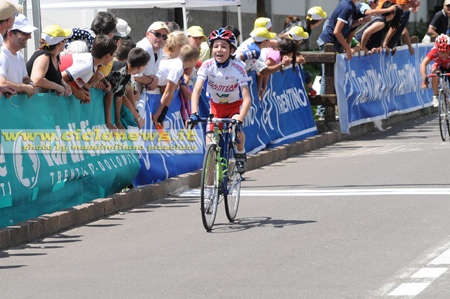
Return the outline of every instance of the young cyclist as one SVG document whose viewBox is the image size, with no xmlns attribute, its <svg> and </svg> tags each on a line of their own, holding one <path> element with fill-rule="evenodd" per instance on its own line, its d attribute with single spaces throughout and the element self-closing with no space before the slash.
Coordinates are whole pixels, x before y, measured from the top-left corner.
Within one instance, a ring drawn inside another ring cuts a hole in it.
<svg viewBox="0 0 450 299">
<path fill-rule="evenodd" d="M 437 37 L 435 41 L 435 45 L 432 49 L 427 55 L 421 63 L 420 68 L 421 75 L 423 80 L 422 86 L 423 90 L 429 87 L 429 83 L 426 72 L 426 68 L 428 64 L 432 61 L 434 61 L 431 73 L 435 73 L 439 71 L 447 73 L 450 72 L 450 38 L 443 34 L 442 34 Z M 439 83 L 437 77 L 432 77 L 431 80 L 432 89 L 434 94 L 432 100 L 432 104 L 434 107 L 438 107 L 438 87 Z"/>
<path fill-rule="evenodd" d="M 241 129 L 243 123 L 246 115 L 251 105 L 251 99 L 247 81 L 248 79 L 244 64 L 234 59 L 234 53 L 237 47 L 237 42 L 235 36 L 231 31 L 221 28 L 210 33 L 209 42 L 213 58 L 206 60 L 202 65 L 198 72 L 198 77 L 194 87 L 191 100 L 192 110 L 190 121 L 195 125 L 199 120 L 198 109 L 200 93 L 206 81 L 206 90 L 211 102 L 211 113 L 217 118 L 232 118 L 238 120 L 238 131 L 237 135 L 240 142 L 237 146 L 237 150 L 235 156 L 237 169 L 239 173 L 244 173 L 246 169 L 245 136 Z M 211 140 L 207 133 L 207 141 Z M 212 126 L 208 128 L 211 130 Z"/>
</svg>

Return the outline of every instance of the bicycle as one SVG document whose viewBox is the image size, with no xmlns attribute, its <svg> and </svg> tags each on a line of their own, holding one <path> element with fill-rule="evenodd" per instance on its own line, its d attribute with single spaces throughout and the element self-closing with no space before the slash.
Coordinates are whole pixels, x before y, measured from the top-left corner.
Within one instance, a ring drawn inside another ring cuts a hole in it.
<svg viewBox="0 0 450 299">
<path fill-rule="evenodd" d="M 439 88 L 438 97 L 439 105 L 438 107 L 439 123 L 441 138 L 445 142 L 448 136 L 450 136 L 449 111 L 449 100 L 450 94 L 449 96 L 450 89 L 449 87 L 448 76 L 450 76 L 450 73 L 442 73 L 438 71 L 434 74 L 430 74 L 427 76 L 428 78 L 433 77 L 439 77 Z"/>
<path fill-rule="evenodd" d="M 208 144 L 205 153 L 202 166 L 201 183 L 201 209 L 202 221 L 205 229 L 209 232 L 213 227 L 216 216 L 220 195 L 222 195 L 225 203 L 226 216 L 230 222 L 234 222 L 238 210 L 240 198 L 240 191 L 242 179 L 241 174 L 237 172 L 234 154 L 236 151 L 236 144 L 240 142 L 237 138 L 237 120 L 228 118 L 214 118 L 212 114 L 205 118 L 200 118 L 199 122 L 213 123 L 212 142 Z M 220 128 L 219 124 L 223 124 L 223 128 Z"/>
</svg>

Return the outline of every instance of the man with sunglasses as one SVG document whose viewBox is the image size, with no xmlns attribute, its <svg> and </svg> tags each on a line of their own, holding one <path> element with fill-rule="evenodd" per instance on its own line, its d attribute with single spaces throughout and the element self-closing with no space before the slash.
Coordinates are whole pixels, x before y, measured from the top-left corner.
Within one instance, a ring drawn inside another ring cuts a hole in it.
<svg viewBox="0 0 450 299">
<path fill-rule="evenodd" d="M 448 29 L 450 28 L 450 0 L 445 0 L 443 4 L 443 9 L 438 11 L 434 16 L 432 19 L 431 23 L 429 25 L 428 30 L 423 40 L 423 42 L 429 42 L 431 41 L 431 37 L 436 37 L 440 35 L 441 34 L 446 34 Z"/>
<path fill-rule="evenodd" d="M 23 14 L 19 14 L 15 19 L 13 27 L 7 31 L 3 46 L 0 51 L 0 86 L 11 86 L 15 89 L 17 93 L 27 94 L 30 98 L 34 93 L 34 85 L 28 75 L 25 62 L 20 50 L 27 46 L 27 42 L 31 37 L 31 33 L 38 29 L 30 24 L 29 25 L 28 19 Z"/>
<path fill-rule="evenodd" d="M 156 74 L 158 70 L 159 64 L 162 58 L 163 54 L 163 49 L 166 43 L 167 36 L 170 32 L 169 28 L 165 24 L 164 22 L 159 21 L 151 24 L 148 29 L 146 33 L 146 37 L 137 43 L 136 46 L 142 48 L 147 51 L 150 55 L 150 61 L 144 72 L 140 74 L 135 76 L 135 80 L 141 84 L 148 90 L 153 90 L 157 88 L 158 80 Z"/>
<path fill-rule="evenodd" d="M 158 79 L 156 75 L 157 74 L 160 62 L 163 56 L 163 49 L 166 43 L 170 30 L 165 23 L 161 21 L 157 21 L 150 25 L 146 33 L 146 37 L 139 41 L 136 46 L 145 50 L 150 54 L 150 60 L 143 73 L 139 74 L 134 77 L 136 82 L 137 89 L 142 93 L 136 105 L 137 109 L 142 117 L 145 117 L 145 106 L 147 99 L 145 90 L 155 90 L 158 86 Z"/>
</svg>

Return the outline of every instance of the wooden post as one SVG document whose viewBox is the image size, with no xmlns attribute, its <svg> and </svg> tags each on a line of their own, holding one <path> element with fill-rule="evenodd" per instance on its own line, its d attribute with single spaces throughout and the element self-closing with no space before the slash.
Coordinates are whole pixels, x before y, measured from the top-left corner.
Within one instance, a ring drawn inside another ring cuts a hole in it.
<svg viewBox="0 0 450 299">
<path fill-rule="evenodd" d="M 323 74 L 322 80 L 325 80 L 325 93 L 326 95 L 330 95 L 335 94 L 334 81 L 334 64 L 329 63 L 325 63 L 325 74 Z M 325 115 L 324 115 L 326 123 L 331 122 L 335 122 L 336 120 L 336 111 L 335 106 L 325 106 Z M 335 52 L 334 49 L 334 45 L 332 44 L 325 44 L 324 47 L 324 52 Z"/>
</svg>

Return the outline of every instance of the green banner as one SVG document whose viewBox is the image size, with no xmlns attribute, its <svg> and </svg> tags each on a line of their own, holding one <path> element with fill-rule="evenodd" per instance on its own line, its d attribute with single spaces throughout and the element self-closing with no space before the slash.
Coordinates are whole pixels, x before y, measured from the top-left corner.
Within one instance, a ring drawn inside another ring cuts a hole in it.
<svg viewBox="0 0 450 299">
<path fill-rule="evenodd" d="M 4 97 L 0 98 L 0 141 L 0 228 L 38 216 L 67 208 L 115 193 L 128 186 L 139 171 L 140 163 L 135 150 L 123 151 L 124 141 L 121 146 L 122 151 L 115 150 L 119 147 L 104 146 L 110 144 L 104 140 L 94 141 L 93 132 L 108 132 L 105 127 L 103 91 L 91 89 L 91 103 L 83 105 L 73 97 L 59 97 L 54 93 L 38 94 L 28 99 L 25 95 L 19 95 L 8 99 Z M 74 138 L 83 134 L 85 138 Z M 67 138 L 61 138 L 62 133 Z"/>
</svg>

